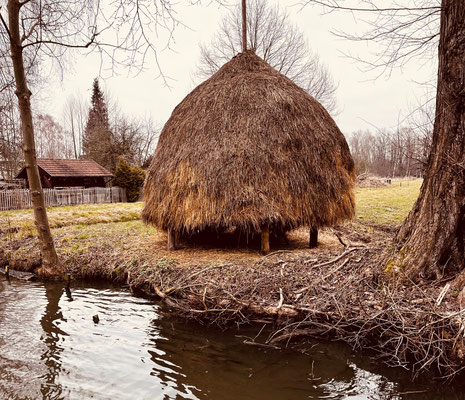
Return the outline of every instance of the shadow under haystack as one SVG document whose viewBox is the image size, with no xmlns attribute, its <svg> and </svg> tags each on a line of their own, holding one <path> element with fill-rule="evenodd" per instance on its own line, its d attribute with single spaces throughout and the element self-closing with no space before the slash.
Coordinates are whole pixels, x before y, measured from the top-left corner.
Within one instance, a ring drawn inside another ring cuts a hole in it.
<svg viewBox="0 0 465 400">
<path fill-rule="evenodd" d="M 246 51 L 236 56 L 209 79 L 193 90 L 175 109 L 163 129 L 145 181 L 143 220 L 168 232 L 168 246 L 173 249 L 176 237 L 200 234 L 211 238 L 226 233 L 249 238 L 260 234 L 262 251 L 269 252 L 269 236 L 280 236 L 287 231 L 302 226 L 311 227 L 311 245 L 316 245 L 318 229 L 336 224 L 354 216 L 354 200 L 353 189 L 355 181 L 354 164 L 344 137 L 327 111 L 311 96 L 252 52 Z"/>
</svg>

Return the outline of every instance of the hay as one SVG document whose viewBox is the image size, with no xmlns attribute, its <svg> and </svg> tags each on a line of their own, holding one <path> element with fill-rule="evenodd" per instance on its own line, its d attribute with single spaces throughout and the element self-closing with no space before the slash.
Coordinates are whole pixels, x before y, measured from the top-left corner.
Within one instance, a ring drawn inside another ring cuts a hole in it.
<svg viewBox="0 0 465 400">
<path fill-rule="evenodd" d="M 362 188 L 377 188 L 384 187 L 388 185 L 388 178 L 382 178 L 374 175 L 368 174 L 360 174 L 362 175 L 357 176 L 357 187 Z"/>
<path fill-rule="evenodd" d="M 236 56 L 209 79 L 195 89 L 176 107 L 161 133 L 157 148 L 144 185 L 145 206 L 142 215 L 144 221 L 164 230 L 170 228 L 182 233 L 194 233 L 207 227 L 220 231 L 235 228 L 248 232 L 257 232 L 264 226 L 279 230 L 288 230 L 302 226 L 326 227 L 354 217 L 354 201 L 353 188 L 355 180 L 354 164 L 344 137 L 329 114 L 319 103 L 286 77 L 275 70 L 250 50 Z"/>
</svg>

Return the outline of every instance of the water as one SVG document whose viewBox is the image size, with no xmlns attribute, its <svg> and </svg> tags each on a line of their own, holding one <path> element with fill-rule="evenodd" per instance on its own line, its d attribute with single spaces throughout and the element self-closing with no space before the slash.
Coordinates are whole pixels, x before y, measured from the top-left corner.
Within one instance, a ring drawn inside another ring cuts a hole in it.
<svg viewBox="0 0 465 400">
<path fill-rule="evenodd" d="M 243 399 L 265 400 L 326 399 L 464 399 L 461 386 L 443 386 L 430 380 L 411 383 L 409 373 L 398 369 L 388 369 L 366 356 L 354 355 L 347 346 L 335 343 L 317 343 L 300 345 L 298 349 L 274 350 L 245 345 L 240 335 L 255 335 L 260 328 L 254 327 L 247 331 L 222 331 L 179 319 L 171 312 L 150 301 L 132 296 L 126 290 L 107 286 L 77 286 L 66 292 L 61 285 L 0 281 L 0 399 L 212 399 L 216 400 Z M 97 313 L 101 321 L 96 325 L 91 318 Z"/>
</svg>

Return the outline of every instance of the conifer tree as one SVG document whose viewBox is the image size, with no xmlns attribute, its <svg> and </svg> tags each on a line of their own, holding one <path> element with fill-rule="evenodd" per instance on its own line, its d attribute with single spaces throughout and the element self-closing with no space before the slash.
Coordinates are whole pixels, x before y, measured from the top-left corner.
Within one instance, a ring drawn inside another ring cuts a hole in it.
<svg viewBox="0 0 465 400">
<path fill-rule="evenodd" d="M 100 88 L 98 79 L 94 78 L 93 89 L 91 101 L 91 105 L 85 130 L 82 144 L 83 148 L 84 158 L 93 160 L 110 170 L 114 169 L 114 165 L 112 153 L 112 135 L 109 124 L 108 111 L 103 93 Z"/>
</svg>

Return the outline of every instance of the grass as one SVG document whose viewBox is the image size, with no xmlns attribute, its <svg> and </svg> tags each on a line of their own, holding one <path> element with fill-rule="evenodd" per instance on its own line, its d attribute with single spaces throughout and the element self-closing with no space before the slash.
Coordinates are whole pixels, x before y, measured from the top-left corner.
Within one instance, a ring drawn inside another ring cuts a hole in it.
<svg viewBox="0 0 465 400">
<path fill-rule="evenodd" d="M 356 188 L 356 217 L 360 222 L 365 223 L 381 225 L 399 225 L 407 216 L 419 194 L 420 189 L 422 182 L 421 178 L 414 180 L 394 180 L 392 184 L 385 187 L 377 188 Z"/>
<path fill-rule="evenodd" d="M 137 203 L 92 204 L 71 206 L 55 207 L 51 207 L 47 209 L 50 225 L 52 229 L 74 225 L 81 227 L 102 223 L 121 222 L 139 220 L 140 212 L 142 208 L 142 203 Z M 32 208 L 25 210 L 4 211 L 0 212 L 0 233 L 6 232 L 15 239 L 26 238 L 36 235 Z"/>
<path fill-rule="evenodd" d="M 49 208 L 48 213 L 58 253 L 65 259 L 112 257 L 134 260 L 142 259 L 148 257 L 154 262 L 158 261 L 161 266 L 174 263 L 178 265 L 190 264 L 194 262 L 221 263 L 242 260 L 253 260 L 259 256 L 256 250 L 231 248 L 217 249 L 203 249 L 190 245 L 185 247 L 174 253 L 166 251 L 166 235 L 155 228 L 144 224 L 139 218 L 143 203 L 120 203 L 110 204 L 85 205 Z M 408 181 L 394 181 L 392 185 L 380 188 L 356 188 L 357 213 L 355 222 L 371 225 L 399 225 L 407 215 L 418 195 L 422 180 Z M 0 212 L 0 255 L 3 247 L 6 252 L 14 251 L 14 258 L 23 260 L 39 258 L 37 242 L 32 210 L 17 210 L 6 212 Z M 308 231 L 298 230 L 288 235 L 294 249 L 307 252 Z M 328 232 L 322 231 L 320 237 L 320 251 L 329 251 L 339 244 L 335 236 Z M 370 228 L 357 225 L 346 225 L 349 233 L 355 228 L 363 231 Z"/>
<path fill-rule="evenodd" d="M 192 243 L 183 243 L 176 252 L 167 252 L 166 247 L 166 234 L 153 227 L 145 225 L 139 218 L 143 203 L 85 205 L 49 208 L 48 213 L 58 254 L 63 263 L 72 271 L 82 277 L 103 276 L 122 273 L 135 265 L 144 274 L 146 264 L 158 269 L 186 267 L 197 265 L 209 266 L 214 265 L 255 265 L 261 258 L 257 248 L 238 248 L 234 247 L 216 248 L 197 246 Z M 417 181 L 395 181 L 392 185 L 381 188 L 356 188 L 357 213 L 356 220 L 336 229 L 347 241 L 366 243 L 376 239 L 376 235 L 380 234 L 373 225 L 399 225 L 408 213 L 418 195 L 421 182 Z M 40 260 L 39 247 L 33 220 L 32 210 L 19 210 L 0 213 L 0 264 L 6 262 L 14 269 L 30 271 L 37 267 Z M 301 229 L 289 233 L 289 247 L 294 257 L 323 254 L 331 254 L 341 246 L 333 230 L 322 230 L 319 237 L 319 245 L 317 249 L 308 249 L 308 229 Z"/>
</svg>

